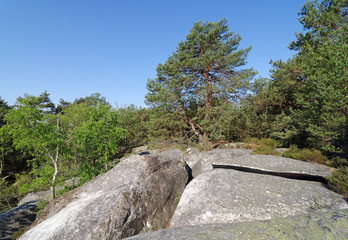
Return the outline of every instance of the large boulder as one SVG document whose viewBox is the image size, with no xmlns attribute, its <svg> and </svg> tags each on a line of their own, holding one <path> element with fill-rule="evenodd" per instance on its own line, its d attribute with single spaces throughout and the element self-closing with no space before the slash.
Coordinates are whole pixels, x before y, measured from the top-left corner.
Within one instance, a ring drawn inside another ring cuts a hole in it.
<svg viewBox="0 0 348 240">
<path fill-rule="evenodd" d="M 297 160 L 289 158 L 269 155 L 253 155 L 247 154 L 237 157 L 232 158 L 221 156 L 223 157 L 216 158 L 212 165 L 213 168 L 222 168 L 233 169 L 243 171 L 262 173 L 272 175 L 276 175 L 285 177 L 294 178 L 310 179 L 325 182 L 325 178 L 331 176 L 330 168 L 326 166 Z"/>
<path fill-rule="evenodd" d="M 263 239 L 267 240 L 272 239 L 311 239 L 315 240 L 324 239 L 348 239 L 348 209 L 325 213 L 321 212 L 315 212 L 311 214 L 300 215 L 292 217 L 282 218 L 278 218 L 267 221 L 259 221 L 223 224 L 202 225 L 192 226 L 162 230 L 155 232 L 143 234 L 128 238 L 127 239 L 131 240 L 139 239 L 143 240 L 158 239 L 175 240 L 202 239 L 206 240 L 217 239 L 225 240 L 234 239 Z"/>
<path fill-rule="evenodd" d="M 141 155 L 131 155 L 105 174 L 66 194 L 59 197 L 51 202 L 42 212 L 34 227 L 22 235 L 21 239 L 118 239 L 149 231 L 163 228 L 168 224 L 187 181 L 187 173 L 180 163 L 181 159 L 167 156 Z"/>
<path fill-rule="evenodd" d="M 259 220 L 267 220 L 278 217 L 284 217 L 310 213 L 313 209 L 326 210 L 334 210 L 348 208 L 347 201 L 337 194 L 329 190 L 323 183 L 314 181 L 300 180 L 296 179 L 296 174 L 300 174 L 300 179 L 303 179 L 302 173 L 307 177 L 318 177 L 323 178 L 323 176 L 329 175 L 329 169 L 315 164 L 311 164 L 281 157 L 244 155 L 235 158 L 229 157 L 224 153 L 211 164 L 223 168 L 214 168 L 213 170 L 205 171 L 190 182 L 183 194 L 171 222 L 171 227 L 179 227 L 191 225 L 225 223 Z M 228 166 L 239 167 L 238 170 L 233 169 L 225 169 L 230 167 Z M 261 172 L 254 172 L 255 169 L 261 169 Z M 274 176 L 277 171 L 282 174 Z"/>
<path fill-rule="evenodd" d="M 187 163 L 192 169 L 193 178 L 199 175 L 204 172 L 209 171 L 213 169 L 212 163 L 216 162 L 217 159 L 233 159 L 241 156 L 248 155 L 253 151 L 249 149 L 215 149 L 217 150 L 202 152 L 194 153 L 187 155 L 184 156 L 184 159 Z"/>
<path fill-rule="evenodd" d="M 12 235 L 18 231 L 22 228 L 24 228 L 28 226 L 35 220 L 36 216 L 37 213 L 39 209 L 37 207 L 37 201 L 30 201 L 25 203 L 24 203 L 17 207 L 4 212 L 0 212 L 0 239 L 5 240 L 13 240 Z"/>
</svg>

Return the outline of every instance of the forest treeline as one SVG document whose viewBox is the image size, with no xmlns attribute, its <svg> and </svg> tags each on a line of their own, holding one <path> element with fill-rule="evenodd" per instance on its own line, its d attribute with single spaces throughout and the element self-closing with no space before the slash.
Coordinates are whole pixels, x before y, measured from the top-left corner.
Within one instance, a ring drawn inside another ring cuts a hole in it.
<svg viewBox="0 0 348 240">
<path fill-rule="evenodd" d="M 133 106 L 113 107 L 98 93 L 69 102 L 62 100 L 57 106 L 51 101 L 47 91 L 38 96 L 26 95 L 18 98 L 14 106 L 9 106 L 5 99 L 0 99 L 0 209 L 12 208 L 18 199 L 29 191 L 38 191 L 51 186 L 53 197 L 56 193 L 55 187 L 68 178 L 80 177 L 80 184 L 107 170 L 117 162 L 119 157 L 130 152 L 133 147 L 146 144 L 154 146 L 162 141 L 174 140 L 184 146 L 201 146 L 206 147 L 220 141 L 232 142 L 255 138 L 269 138 L 274 140 L 279 147 L 290 147 L 296 149 L 318 150 L 331 160 L 331 164 L 337 168 L 336 190 L 344 194 L 348 193 L 348 166 L 347 161 L 348 143 L 348 43 L 348 0 L 324 0 L 320 1 L 307 1 L 300 9 L 299 20 L 303 27 L 302 31 L 296 34 L 296 40 L 288 44 L 289 48 L 294 51 L 294 56 L 287 60 L 272 61 L 271 78 L 255 78 L 257 71 L 252 68 L 246 68 L 247 58 L 251 48 L 239 49 L 241 36 L 230 31 L 226 19 L 215 22 L 196 22 L 184 41 L 179 43 L 176 50 L 165 62 L 158 65 L 156 78 L 147 80 L 146 108 Z"/>
</svg>

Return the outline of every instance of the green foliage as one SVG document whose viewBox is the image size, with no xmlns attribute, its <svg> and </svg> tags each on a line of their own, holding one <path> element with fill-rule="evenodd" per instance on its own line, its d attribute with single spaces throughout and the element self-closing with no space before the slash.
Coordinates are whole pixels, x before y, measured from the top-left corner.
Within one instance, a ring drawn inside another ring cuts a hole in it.
<svg viewBox="0 0 348 240">
<path fill-rule="evenodd" d="M 257 136 L 271 137 L 280 141 L 284 147 L 293 144 L 300 145 L 306 148 L 314 148 L 332 152 L 340 150 L 348 151 L 347 145 L 348 139 L 347 127 L 348 121 L 348 114 L 347 61 L 348 54 L 347 37 L 348 28 L 347 13 L 347 0 L 324 0 L 322 1 L 308 1 L 304 4 L 299 13 L 299 20 L 303 27 L 303 31 L 296 34 L 297 40 L 290 44 L 290 49 L 297 51 L 293 58 L 286 61 L 271 61 L 273 68 L 271 72 L 271 79 L 267 81 L 262 79 L 255 81 L 254 86 L 255 95 L 249 98 L 251 105 L 248 114 L 253 124 L 251 133 Z"/>
<path fill-rule="evenodd" d="M 281 154 L 280 152 L 275 149 L 277 147 L 278 143 L 276 140 L 269 138 L 264 138 L 258 139 L 252 138 L 248 140 L 251 143 L 255 143 L 259 145 L 254 149 L 255 150 L 251 153 L 254 154 L 271 155 L 280 156 Z"/>
<path fill-rule="evenodd" d="M 133 147 L 142 145 L 146 143 L 148 139 L 148 132 L 149 114 L 149 110 L 144 108 L 138 108 L 131 104 L 130 106 L 119 108 L 116 111 L 119 118 L 120 127 L 128 131 L 126 136 L 129 147 Z"/>
<path fill-rule="evenodd" d="M 16 181 L 15 185 L 19 194 L 23 196 L 28 192 L 32 190 L 31 187 L 31 182 L 33 179 L 31 175 L 27 173 L 23 172 L 21 173 L 16 174 Z"/>
<path fill-rule="evenodd" d="M 19 239 L 21 235 L 25 233 L 27 230 L 24 226 L 23 228 L 21 228 L 16 232 L 12 235 L 12 239 Z"/>
<path fill-rule="evenodd" d="M 8 156 L 12 152 L 14 148 L 30 153 L 35 158 L 29 157 L 24 160 L 30 165 L 31 169 L 29 173 L 22 173 L 22 176 L 17 177 L 17 189 L 20 194 L 24 194 L 30 191 L 37 191 L 43 189 L 47 189 L 50 184 L 53 188 L 53 198 L 55 195 L 55 186 L 60 182 L 77 175 L 68 170 L 59 173 L 62 168 L 71 169 L 78 169 L 87 166 L 93 170 L 83 175 L 84 180 L 101 172 L 101 165 L 106 170 L 110 162 L 117 151 L 118 147 L 125 137 L 126 131 L 119 127 L 119 122 L 117 114 L 106 102 L 104 98 L 97 94 L 93 94 L 89 97 L 77 100 L 72 104 L 62 101 L 59 109 L 55 109 L 48 97 L 49 96 L 46 92 L 37 97 L 26 95 L 22 98 L 18 98 L 14 108 L 9 111 L 5 116 L 6 124 L 0 128 L 0 146 L 1 153 L 0 157 L 1 169 L 0 176 L 3 169 L 7 169 L 2 166 L 4 162 L 6 167 L 11 165 L 4 161 L 4 156 Z M 79 171 L 84 174 L 87 171 Z"/>
<path fill-rule="evenodd" d="M 148 80 L 147 87 L 149 92 L 146 96 L 146 103 L 155 109 L 169 113 L 185 127 L 185 132 L 189 132 L 202 141 L 207 141 L 210 135 L 216 138 L 221 138 L 220 133 L 212 133 L 215 128 L 210 128 L 217 122 L 214 115 L 219 112 L 220 105 L 224 102 L 234 101 L 241 98 L 249 88 L 249 81 L 256 73 L 251 69 L 240 69 L 246 64 L 245 60 L 251 48 L 237 50 L 241 37 L 237 34 L 228 31 L 227 21 L 223 18 L 221 21 L 213 23 L 209 22 L 204 23 L 200 22 L 195 23 L 187 36 L 185 41 L 179 43 L 177 50 L 164 64 L 159 64 L 157 68 L 157 78 Z"/>
<path fill-rule="evenodd" d="M 37 206 L 38 210 L 37 214 L 36 212 L 36 217 L 38 217 L 41 212 L 44 208 L 44 207 L 48 205 L 49 202 L 47 201 L 40 201 Z"/>
<path fill-rule="evenodd" d="M 126 131 L 119 127 L 118 117 L 116 112 L 112 111 L 110 107 L 106 105 L 99 104 L 95 107 L 87 109 L 89 118 L 84 122 L 81 125 L 76 131 L 76 142 L 79 147 L 81 152 L 82 158 L 91 160 L 93 164 L 98 159 L 106 164 L 109 159 L 116 152 L 118 144 L 125 139 Z"/>
<path fill-rule="evenodd" d="M 346 197 L 348 197 L 348 167 L 342 167 L 337 170 L 333 172 L 332 176 L 328 178 L 329 187 L 334 191 L 345 196 Z"/>
<path fill-rule="evenodd" d="M 297 40 L 290 45 L 291 49 L 298 50 L 296 61 L 300 68 L 304 81 L 297 95 L 297 102 L 302 108 L 294 112 L 300 126 L 307 132 L 308 136 L 307 141 L 313 146 L 329 150 L 335 149 L 328 146 L 332 143 L 342 147 L 344 144 L 344 133 L 347 129 L 348 109 L 348 91 L 347 84 L 348 74 L 347 67 L 348 50 L 347 39 L 348 25 L 347 16 L 342 13 L 347 7 L 347 0 L 324 0 L 320 2 L 316 1 L 307 2 L 302 8 L 299 14 L 299 19 L 304 28 L 303 32 L 297 34 Z"/>
<path fill-rule="evenodd" d="M 246 143 L 261 145 L 263 145 L 268 146 L 272 148 L 276 148 L 279 144 L 275 139 L 269 138 L 259 138 L 261 139 L 253 137 L 251 138 L 247 138 L 243 141 Z"/>
<path fill-rule="evenodd" d="M 289 149 L 283 153 L 284 158 L 285 157 L 292 158 L 299 160 L 310 162 L 315 162 L 323 164 L 327 161 L 327 157 L 322 154 L 319 150 L 301 149 L 297 149 L 299 148 L 295 145 L 291 145 Z"/>
<path fill-rule="evenodd" d="M 2 212 L 10 209 L 16 206 L 18 201 L 18 195 L 16 187 L 13 187 L 15 186 L 9 184 L 5 179 L 0 179 L 0 212 Z"/>
<path fill-rule="evenodd" d="M 5 124 L 4 119 L 5 115 L 7 114 L 10 109 L 9 105 L 7 104 L 8 103 L 4 101 L 6 100 L 1 99 L 1 96 L 0 99 L 0 127 L 1 127 Z"/>
<path fill-rule="evenodd" d="M 338 168 L 344 167 L 348 167 L 348 160 L 343 158 L 337 157 L 335 157 L 331 159 L 330 160 L 327 165 L 331 167 Z"/>
<path fill-rule="evenodd" d="M 259 145 L 256 149 L 253 149 L 255 150 L 251 153 L 254 154 L 268 155 L 281 156 L 281 153 L 275 149 L 270 146 L 269 146 L 262 144 L 263 145 Z"/>
<path fill-rule="evenodd" d="M 17 183 L 19 183 L 18 188 L 18 192 L 25 195 L 26 193 L 31 192 L 36 192 L 50 189 L 47 187 L 51 185 L 52 177 L 54 173 L 54 167 L 51 165 L 46 163 L 46 164 L 41 165 L 40 167 L 34 166 L 30 172 L 29 174 L 21 174 L 21 175 L 20 179 L 17 179 Z"/>
<path fill-rule="evenodd" d="M 80 181 L 79 185 L 81 185 L 85 183 L 102 173 L 106 171 L 104 163 L 98 162 L 92 165 L 86 164 L 82 164 L 79 168 L 77 173 L 80 178 L 81 178 Z"/>
</svg>

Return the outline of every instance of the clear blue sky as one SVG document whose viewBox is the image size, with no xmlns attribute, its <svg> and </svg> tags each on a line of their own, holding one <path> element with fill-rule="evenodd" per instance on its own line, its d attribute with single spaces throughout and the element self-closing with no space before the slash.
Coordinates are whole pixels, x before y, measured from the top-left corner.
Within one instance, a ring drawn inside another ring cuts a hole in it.
<svg viewBox="0 0 348 240">
<path fill-rule="evenodd" d="M 53 102 L 58 103 L 60 98 L 70 101 L 99 91 L 110 103 L 120 105 L 133 104 L 143 107 L 147 79 L 155 77 L 157 64 L 164 62 L 176 49 L 178 42 L 184 40 L 195 22 L 200 21 L 217 21 L 225 17 L 228 21 L 230 30 L 242 36 L 241 47 L 253 47 L 248 59 L 248 67 L 253 66 L 263 78 L 269 76 L 270 60 L 287 59 L 295 53 L 286 48 L 295 37 L 295 31 L 301 31 L 301 26 L 298 22 L 297 13 L 306 0 L 248 0 L 244 1 L 230 0 L 177 0 L 173 1 L 157 0 L 33 0 L 1 0 L 0 8 L 0 97 L 12 105 L 18 97 L 25 94 L 38 95 L 47 90 Z"/>
</svg>

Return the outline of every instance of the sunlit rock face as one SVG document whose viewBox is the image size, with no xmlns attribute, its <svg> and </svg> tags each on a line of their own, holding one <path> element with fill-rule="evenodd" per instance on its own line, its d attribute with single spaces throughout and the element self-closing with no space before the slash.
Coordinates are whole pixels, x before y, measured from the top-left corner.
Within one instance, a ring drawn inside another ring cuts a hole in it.
<svg viewBox="0 0 348 240">
<path fill-rule="evenodd" d="M 194 225 L 241 222 L 257 220 L 268 220 L 279 217 L 286 217 L 309 213 L 315 210 L 328 211 L 348 208 L 347 201 L 337 194 L 329 190 L 324 184 L 325 178 L 331 175 L 328 167 L 287 158 L 267 155 L 252 155 L 242 149 L 231 149 L 229 150 L 220 150 L 192 155 L 188 157 L 192 164 L 192 169 L 196 169 L 196 173 L 199 173 L 186 188 L 171 221 L 171 228 Z"/>
<path fill-rule="evenodd" d="M 20 239 L 118 239 L 144 232 L 162 229 L 168 224 L 187 181 L 187 173 L 181 162 L 181 155 L 174 156 L 163 154 L 161 156 L 153 155 L 132 155 L 121 162 L 108 172 L 87 183 L 81 187 L 61 196 L 54 200 L 45 208 L 37 221 L 37 225 L 24 234 Z"/>
</svg>

